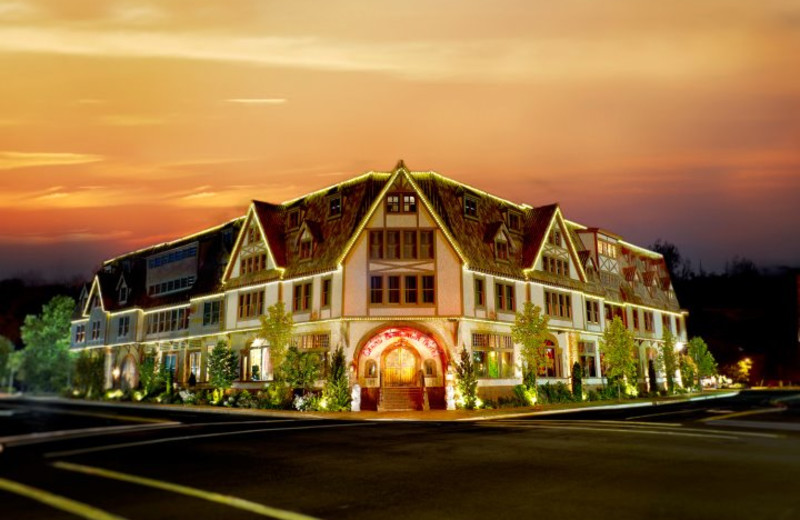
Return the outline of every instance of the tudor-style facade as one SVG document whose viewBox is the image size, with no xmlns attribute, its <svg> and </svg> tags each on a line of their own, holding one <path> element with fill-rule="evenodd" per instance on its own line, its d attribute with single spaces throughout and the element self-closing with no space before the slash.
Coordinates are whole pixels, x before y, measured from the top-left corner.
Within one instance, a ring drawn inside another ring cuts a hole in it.
<svg viewBox="0 0 800 520">
<path fill-rule="evenodd" d="M 199 383 L 207 380 L 206 362 L 210 349 L 221 339 L 240 355 L 240 387 L 259 387 L 272 376 L 268 345 L 258 338 L 259 317 L 278 300 L 294 315 L 294 343 L 325 358 L 332 349 L 342 346 L 351 369 L 350 380 L 362 387 L 362 408 L 445 407 L 445 387 L 452 382 L 452 366 L 463 348 L 469 349 L 478 367 L 480 392 L 486 399 L 507 395 L 521 380 L 518 346 L 510 338 L 515 312 L 530 300 L 550 316 L 549 365 L 541 375 L 540 381 L 566 380 L 575 361 L 583 366 L 587 385 L 602 384 L 600 335 L 611 318 L 619 315 L 637 337 L 639 367 L 644 381 L 664 329 L 668 327 L 684 343 L 685 323 L 661 255 L 628 243 L 616 234 L 565 220 L 558 205 L 537 207 L 516 204 L 431 172 L 409 172 L 401 162 L 392 172 L 372 172 L 282 204 L 254 201 L 244 216 L 214 228 L 172 242 L 161 244 L 107 261 L 84 292 L 72 326 L 72 347 L 104 349 L 108 386 L 136 386 L 142 357 L 154 354 L 185 384 L 192 372 Z"/>
</svg>

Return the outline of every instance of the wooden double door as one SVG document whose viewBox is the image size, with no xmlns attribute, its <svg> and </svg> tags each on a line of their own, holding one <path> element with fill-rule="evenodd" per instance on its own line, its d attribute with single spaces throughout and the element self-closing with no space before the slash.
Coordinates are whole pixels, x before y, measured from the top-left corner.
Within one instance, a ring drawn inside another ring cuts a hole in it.
<svg viewBox="0 0 800 520">
<path fill-rule="evenodd" d="M 414 348 L 407 344 L 401 343 L 384 354 L 382 361 L 382 380 L 383 386 L 396 387 L 401 387 L 418 386 L 419 357 Z"/>
</svg>

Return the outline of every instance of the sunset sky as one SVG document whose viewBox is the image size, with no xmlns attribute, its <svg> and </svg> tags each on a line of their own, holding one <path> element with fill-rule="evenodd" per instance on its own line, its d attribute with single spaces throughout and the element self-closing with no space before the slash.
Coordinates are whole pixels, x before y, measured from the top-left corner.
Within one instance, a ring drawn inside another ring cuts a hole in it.
<svg viewBox="0 0 800 520">
<path fill-rule="evenodd" d="M 401 157 L 411 170 L 432 170 L 518 202 L 542 205 L 558 201 L 568 219 L 613 230 L 632 242 L 647 246 L 659 237 L 673 242 L 696 264 L 717 271 L 735 254 L 763 263 L 800 265 L 800 3 L 796 0 L 554 1 L 226 1 L 0 0 L 0 277 L 33 272 L 50 279 L 89 275 L 102 259 L 218 224 L 244 213 L 251 199 L 279 202 L 370 170 L 389 171 Z"/>
</svg>

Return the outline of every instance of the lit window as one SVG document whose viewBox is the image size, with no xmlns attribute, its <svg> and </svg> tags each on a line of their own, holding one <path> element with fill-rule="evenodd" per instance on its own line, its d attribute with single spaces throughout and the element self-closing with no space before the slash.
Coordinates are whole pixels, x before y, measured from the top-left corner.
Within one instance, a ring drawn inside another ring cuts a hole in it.
<svg viewBox="0 0 800 520">
<path fill-rule="evenodd" d="M 599 309 L 599 301 L 586 299 L 586 316 L 587 322 L 597 324 L 600 322 Z"/>
<path fill-rule="evenodd" d="M 412 213 L 416 212 L 417 208 L 416 196 L 412 194 L 403 194 L 403 212 L 408 213 Z"/>
<path fill-rule="evenodd" d="M 395 194 L 391 194 L 387 196 L 387 213 L 400 213 L 400 195 Z"/>
<path fill-rule="evenodd" d="M 579 342 L 578 347 L 581 367 L 583 377 L 598 377 L 597 368 L 598 364 L 597 359 L 597 351 L 594 342 Z"/>
<path fill-rule="evenodd" d="M 340 196 L 336 196 L 329 200 L 329 208 L 328 217 L 331 218 L 337 217 L 341 215 L 342 205 L 341 207 L 342 201 Z"/>
<path fill-rule="evenodd" d="M 128 336 L 130 329 L 130 316 L 126 316 L 118 318 L 118 337 L 123 338 Z"/>
<path fill-rule="evenodd" d="M 204 302 L 203 309 L 203 326 L 217 324 L 220 322 L 220 301 L 212 301 L 210 302 Z"/>
<path fill-rule="evenodd" d="M 477 207 L 478 203 L 477 199 L 469 196 L 464 196 L 464 214 L 468 217 L 477 218 Z"/>
<path fill-rule="evenodd" d="M 472 355 L 478 378 L 505 379 L 514 377 L 513 341 L 510 335 L 504 334 L 482 333 L 472 333 Z"/>
<path fill-rule="evenodd" d="M 514 286 L 510 284 L 499 283 L 495 283 L 496 295 L 495 301 L 497 310 L 500 311 L 512 312 L 515 310 L 514 291 Z"/>
</svg>

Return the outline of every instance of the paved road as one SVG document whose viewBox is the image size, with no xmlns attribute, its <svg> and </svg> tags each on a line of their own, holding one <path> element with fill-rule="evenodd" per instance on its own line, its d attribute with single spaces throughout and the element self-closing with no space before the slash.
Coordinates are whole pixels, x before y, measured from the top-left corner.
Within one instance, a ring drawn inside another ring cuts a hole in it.
<svg viewBox="0 0 800 520">
<path fill-rule="evenodd" d="M 798 394 L 749 392 L 733 398 L 616 410 L 596 410 L 466 423 L 334 421 L 2 400 L 0 405 L 0 519 L 76 518 L 242 518 L 596 518 L 633 519 L 800 518 L 800 419 L 797 414 Z"/>
</svg>

